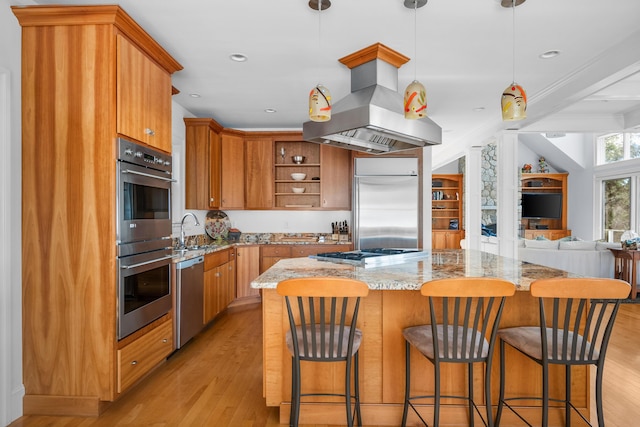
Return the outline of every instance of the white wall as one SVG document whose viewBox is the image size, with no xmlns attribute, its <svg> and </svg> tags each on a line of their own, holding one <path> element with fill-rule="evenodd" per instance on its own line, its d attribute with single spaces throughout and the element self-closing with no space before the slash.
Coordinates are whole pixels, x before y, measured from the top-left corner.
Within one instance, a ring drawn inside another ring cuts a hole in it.
<svg viewBox="0 0 640 427">
<path fill-rule="evenodd" d="M 22 355 L 21 244 L 21 127 L 20 79 L 21 30 L 17 20 L 7 5 L 3 4 L 0 10 L 0 87 L 0 146 L 2 154 L 0 158 L 0 204 L 2 212 L 0 216 L 0 369 L 0 425 L 7 425 L 22 415 L 22 400 L 24 393 L 22 378 Z"/>
</svg>

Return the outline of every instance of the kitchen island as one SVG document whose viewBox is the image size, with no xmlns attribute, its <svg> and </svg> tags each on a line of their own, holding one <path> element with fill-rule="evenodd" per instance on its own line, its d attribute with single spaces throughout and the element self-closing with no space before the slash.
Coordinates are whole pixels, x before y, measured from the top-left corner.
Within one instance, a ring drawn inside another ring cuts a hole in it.
<svg viewBox="0 0 640 427">
<path fill-rule="evenodd" d="M 426 301 L 419 293 L 421 283 L 434 279 L 470 276 L 500 277 L 512 281 L 519 291 L 506 302 L 500 327 L 536 325 L 539 319 L 537 300 L 528 293 L 530 283 L 537 278 L 578 277 L 573 274 L 484 252 L 468 250 L 432 250 L 423 259 L 379 267 L 367 268 L 346 264 L 326 262 L 305 258 L 281 260 L 251 283 L 252 287 L 262 289 L 263 307 L 263 390 L 267 406 L 280 406 L 280 423 L 288 423 L 290 406 L 291 358 L 286 348 L 284 336 L 289 327 L 283 300 L 276 292 L 277 283 L 288 278 L 312 276 L 335 276 L 363 280 L 372 291 L 362 300 L 358 324 L 363 331 L 363 343 L 360 349 L 360 389 L 363 423 L 367 425 L 385 425 L 396 426 L 400 424 L 404 396 L 405 348 L 402 329 L 409 326 L 429 323 Z M 508 394 L 540 396 L 540 372 L 536 365 L 512 350 L 508 355 L 509 371 Z M 326 392 L 343 389 L 345 367 L 340 364 L 302 365 L 303 389 Z M 302 404 L 300 424 L 345 424 L 344 405 L 338 401 L 333 403 Z M 577 408 L 589 419 L 590 406 L 589 368 L 574 367 L 572 373 L 572 395 Z M 442 395 L 464 395 L 466 387 L 466 368 L 462 365 L 445 365 L 442 374 Z M 412 360 L 413 388 L 418 393 L 433 394 L 433 366 L 416 353 Z M 468 415 L 464 401 L 444 400 L 441 415 L 441 425 L 466 425 Z M 550 396 L 564 395 L 564 371 L 551 369 Z M 475 402 L 484 402 L 482 366 L 478 364 L 474 373 Z M 492 403 L 497 404 L 499 378 L 497 347 L 492 370 Z M 563 409 L 550 411 L 550 425 L 562 425 Z M 513 414 L 506 410 L 501 426 L 522 425 Z M 539 418 L 540 409 L 520 408 L 531 421 Z M 433 407 L 428 403 L 421 412 L 429 421 Z M 418 417 L 410 412 L 408 425 L 414 425 Z"/>
</svg>

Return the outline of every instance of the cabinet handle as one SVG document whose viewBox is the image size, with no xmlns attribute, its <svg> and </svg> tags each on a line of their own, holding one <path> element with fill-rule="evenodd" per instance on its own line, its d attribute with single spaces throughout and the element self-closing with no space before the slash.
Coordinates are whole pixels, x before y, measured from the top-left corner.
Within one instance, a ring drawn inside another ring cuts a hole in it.
<svg viewBox="0 0 640 427">
<path fill-rule="evenodd" d="M 210 198 L 210 203 L 214 203 L 215 202 L 215 198 L 213 197 Z"/>
<path fill-rule="evenodd" d="M 137 365 L 138 362 L 135 360 L 131 362 L 131 365 Z"/>
<path fill-rule="evenodd" d="M 216 272 L 215 275 L 215 277 L 220 277 L 220 273 L 218 272 Z"/>
<path fill-rule="evenodd" d="M 165 337 L 162 341 L 163 343 L 167 343 L 168 341 L 167 337 L 166 339 Z"/>
<path fill-rule="evenodd" d="M 146 132 L 144 133 L 151 136 L 155 136 L 155 131 L 149 128 L 145 128 L 144 132 Z"/>
</svg>

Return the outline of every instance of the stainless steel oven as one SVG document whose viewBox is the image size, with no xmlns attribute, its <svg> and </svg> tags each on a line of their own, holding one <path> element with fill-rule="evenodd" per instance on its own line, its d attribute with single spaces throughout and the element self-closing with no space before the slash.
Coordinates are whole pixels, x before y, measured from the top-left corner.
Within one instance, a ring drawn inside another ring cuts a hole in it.
<svg viewBox="0 0 640 427">
<path fill-rule="evenodd" d="M 118 257 L 119 280 L 118 287 L 118 338 L 121 339 L 141 328 L 167 313 L 171 310 L 173 295 L 171 275 L 172 260 L 172 250 L 170 246 L 166 247 L 166 241 L 159 240 L 155 242 L 156 249 L 127 256 Z"/>
<path fill-rule="evenodd" d="M 150 240 L 171 235 L 171 194 L 172 171 L 171 156 L 156 150 L 120 138 L 118 139 L 117 184 L 117 208 L 118 212 L 117 235 L 118 242 L 125 243 L 137 241 Z"/>
<path fill-rule="evenodd" d="M 172 258 L 171 221 L 171 155 L 122 139 L 118 139 L 117 184 L 117 232 L 116 241 L 118 261 L 118 338 L 121 339 L 143 327 L 171 310 L 173 295 L 171 273 Z"/>
</svg>

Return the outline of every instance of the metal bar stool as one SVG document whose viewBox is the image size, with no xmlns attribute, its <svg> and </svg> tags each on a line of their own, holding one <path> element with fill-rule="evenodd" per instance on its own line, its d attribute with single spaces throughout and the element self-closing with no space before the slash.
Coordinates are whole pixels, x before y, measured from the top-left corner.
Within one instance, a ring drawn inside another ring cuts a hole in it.
<svg viewBox="0 0 640 427">
<path fill-rule="evenodd" d="M 341 396 L 345 398 L 347 425 L 352 427 L 356 417 L 359 426 L 363 425 L 360 411 L 358 350 L 362 341 L 362 331 L 356 328 L 360 299 L 368 295 L 368 285 L 362 281 L 333 277 L 308 277 L 284 280 L 277 285 L 277 293 L 285 297 L 290 329 L 286 335 L 287 348 L 292 355 L 292 381 L 290 427 L 298 426 L 301 398 L 305 396 Z M 301 361 L 322 362 L 346 362 L 344 393 L 301 393 Z M 351 373 L 353 359 L 354 393 L 351 392 Z M 353 399 L 355 415 L 350 407 Z"/>
<path fill-rule="evenodd" d="M 486 426 L 493 426 L 492 415 L 490 377 L 492 356 L 495 338 L 506 297 L 514 295 L 516 286 L 507 280 L 487 277 L 465 277 L 430 281 L 423 284 L 420 291 L 422 295 L 428 297 L 430 320 L 430 325 L 421 325 L 404 328 L 403 333 L 406 343 L 406 371 L 405 396 L 402 426 L 406 426 L 409 406 L 413 409 L 425 426 L 429 426 L 412 402 L 419 399 L 434 399 L 434 426 L 439 426 L 440 404 L 441 398 L 451 398 L 467 400 L 468 404 L 470 426 L 474 426 L 475 411 Z M 435 395 L 411 395 L 411 363 L 410 356 L 413 346 L 434 365 L 435 379 Z M 468 373 L 468 396 L 456 396 L 440 395 L 440 363 L 463 363 L 467 365 Z M 474 401 L 473 380 L 473 363 L 485 363 L 485 397 L 486 419 L 482 414 Z"/>
<path fill-rule="evenodd" d="M 571 401 L 571 367 L 577 365 L 596 365 L 596 378 L 595 383 L 598 426 L 605 427 L 602 404 L 602 376 L 607 346 L 621 300 L 629 295 L 630 288 L 629 283 L 616 279 L 582 278 L 540 279 L 533 282 L 530 289 L 531 295 L 539 298 L 540 322 L 538 326 L 527 326 L 502 329 L 498 331 L 500 346 L 500 391 L 495 425 L 499 425 L 504 406 L 513 411 L 526 425 L 533 426 L 507 402 L 519 400 L 541 400 L 542 418 L 542 427 L 548 427 L 549 402 L 559 402 L 564 404 L 566 425 L 571 426 L 571 417 L 572 409 L 589 425 L 588 421 L 575 407 Z M 526 397 L 521 396 L 505 398 L 505 382 L 506 370 L 505 345 L 509 345 L 540 365 L 542 369 L 542 396 Z M 564 399 L 549 398 L 549 365 L 565 365 L 565 394 Z M 549 306 L 551 313 L 546 313 Z"/>
</svg>

